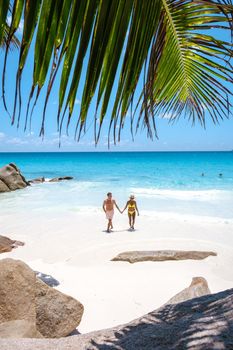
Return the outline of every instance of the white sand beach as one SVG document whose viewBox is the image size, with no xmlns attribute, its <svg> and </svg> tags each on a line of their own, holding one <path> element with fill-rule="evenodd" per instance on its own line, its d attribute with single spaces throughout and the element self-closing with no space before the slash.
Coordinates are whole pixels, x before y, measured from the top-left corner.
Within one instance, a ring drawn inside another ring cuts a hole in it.
<svg viewBox="0 0 233 350">
<path fill-rule="evenodd" d="M 127 214 L 122 215 L 116 212 L 114 218 L 114 230 L 109 234 L 105 232 L 106 224 L 105 216 L 102 210 L 94 207 L 86 210 L 67 212 L 65 216 L 53 214 L 52 210 L 28 212 L 22 209 L 13 216 L 10 210 L 0 217 L 1 234 L 25 242 L 25 246 L 1 255 L 1 259 L 8 257 L 25 261 L 29 266 L 38 271 L 51 275 L 60 282 L 59 290 L 72 296 L 80 301 L 84 306 L 84 315 L 78 328 L 79 332 L 83 333 L 113 326 L 128 322 L 159 307 L 172 297 L 190 284 L 192 277 L 199 276 L 206 278 L 212 293 L 232 288 L 233 284 L 233 219 L 227 219 L 173 214 L 151 212 L 142 210 L 137 218 L 134 232 L 128 232 Z M 209 250 L 214 251 L 218 254 L 199 261 L 192 260 L 160 262 L 142 262 L 133 264 L 110 261 L 113 257 L 122 252 L 132 250 L 159 250 L 162 249 L 193 250 Z"/>
</svg>

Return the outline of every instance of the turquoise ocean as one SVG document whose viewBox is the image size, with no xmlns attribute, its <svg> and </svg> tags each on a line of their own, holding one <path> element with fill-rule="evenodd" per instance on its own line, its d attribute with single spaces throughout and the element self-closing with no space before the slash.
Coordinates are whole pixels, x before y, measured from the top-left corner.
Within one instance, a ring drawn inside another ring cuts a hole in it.
<svg viewBox="0 0 233 350">
<path fill-rule="evenodd" d="M 193 215 L 233 219 L 233 152 L 121 152 L 65 153 L 0 153 L 0 167 L 11 162 L 16 163 L 27 180 L 39 177 L 50 178 L 64 176 L 73 176 L 74 180 L 57 183 L 45 183 L 31 186 L 22 191 L 0 194 L 1 213 L 12 211 L 24 210 L 39 211 L 52 211 L 57 214 L 71 210 L 90 210 L 101 207 L 107 192 L 112 192 L 119 206 L 123 207 L 130 194 L 135 194 L 140 211 L 149 211 L 183 215 Z"/>
</svg>

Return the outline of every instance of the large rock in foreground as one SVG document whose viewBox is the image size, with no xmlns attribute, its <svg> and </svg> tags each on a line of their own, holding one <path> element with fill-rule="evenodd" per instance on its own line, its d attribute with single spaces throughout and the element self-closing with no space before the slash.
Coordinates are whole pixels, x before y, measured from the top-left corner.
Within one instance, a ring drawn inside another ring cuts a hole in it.
<svg viewBox="0 0 233 350">
<path fill-rule="evenodd" d="M 19 246 L 23 246 L 24 244 L 24 242 L 13 240 L 10 239 L 10 238 L 3 236 L 0 235 L 0 254 L 2 253 L 9 252 L 13 249 L 18 247 Z"/>
<path fill-rule="evenodd" d="M 188 251 L 168 250 L 160 250 L 156 251 L 132 251 L 124 252 L 119 254 L 111 260 L 114 261 L 126 261 L 132 263 L 147 261 L 156 261 L 177 260 L 188 260 L 186 259 L 200 260 L 204 259 L 209 256 L 214 256 L 218 255 L 214 252 L 210 251 Z"/>
<path fill-rule="evenodd" d="M 24 177 L 20 172 L 20 171 L 15 164 L 11 163 L 1 168 L 0 169 L 0 192 L 6 192 L 13 191 L 15 190 L 24 188 L 29 185 L 29 184 Z"/>
<path fill-rule="evenodd" d="M 4 322 L 15 320 L 25 320 L 35 322 L 36 315 L 35 300 L 35 287 L 36 277 L 34 272 L 24 263 L 22 261 L 10 259 L 4 259 L 0 261 L 0 324 Z"/>
<path fill-rule="evenodd" d="M 55 340 L 49 339 L 36 339 L 0 340 L 0 350 L 63 350 L 67 349 L 78 350 L 163 350 L 176 350 L 180 349 L 199 350 L 212 350 L 233 349 L 233 288 L 226 291 L 211 295 L 204 296 L 177 304 L 167 304 L 159 309 L 127 324 L 105 330 Z"/>
<path fill-rule="evenodd" d="M 36 320 L 37 328 L 41 334 L 45 337 L 49 338 L 54 337 L 54 338 L 63 337 L 70 334 L 77 327 L 81 321 L 82 316 L 84 311 L 83 305 L 73 298 L 62 293 L 50 287 L 39 279 L 36 279 Z"/>
<path fill-rule="evenodd" d="M 33 329 L 37 329 L 39 335 L 52 338 L 60 337 L 69 335 L 79 324 L 81 320 L 83 312 L 83 305 L 73 298 L 62 293 L 48 286 L 40 280 L 36 278 L 36 273 L 21 261 L 10 259 L 4 259 L 0 261 L 0 326 L 2 326 L 2 333 L 11 337 L 11 330 L 15 334 L 12 324 L 6 324 L 10 321 L 23 320 L 29 322 L 27 325 L 28 333 L 33 332 Z M 20 326 L 19 334 L 22 334 L 22 323 Z"/>
</svg>

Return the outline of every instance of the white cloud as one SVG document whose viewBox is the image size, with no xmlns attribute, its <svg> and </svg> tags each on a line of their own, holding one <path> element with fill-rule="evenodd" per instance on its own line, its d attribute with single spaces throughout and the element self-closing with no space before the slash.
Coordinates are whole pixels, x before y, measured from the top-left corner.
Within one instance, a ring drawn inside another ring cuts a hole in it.
<svg viewBox="0 0 233 350">
<path fill-rule="evenodd" d="M 27 140 L 23 140 L 20 138 L 17 137 L 9 139 L 5 142 L 9 144 L 20 145 L 28 144 L 29 142 Z"/>
<path fill-rule="evenodd" d="M 5 138 L 5 134 L 2 132 L 0 132 L 0 139 L 4 139 Z"/>
</svg>

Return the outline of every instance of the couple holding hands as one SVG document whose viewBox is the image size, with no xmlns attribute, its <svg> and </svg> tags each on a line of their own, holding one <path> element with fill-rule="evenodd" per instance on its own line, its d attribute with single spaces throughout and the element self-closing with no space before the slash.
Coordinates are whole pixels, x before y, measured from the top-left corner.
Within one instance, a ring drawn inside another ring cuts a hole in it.
<svg viewBox="0 0 233 350">
<path fill-rule="evenodd" d="M 108 221 L 107 230 L 107 232 L 111 232 L 109 231 L 114 228 L 113 227 L 112 221 L 114 213 L 114 205 L 118 209 L 120 213 L 124 212 L 127 207 L 128 209 L 128 214 L 130 229 L 134 231 L 134 227 L 136 212 L 137 211 L 138 216 L 139 214 L 139 210 L 138 212 L 137 204 L 133 195 L 131 195 L 129 200 L 127 202 L 124 209 L 121 211 L 116 203 L 116 202 L 112 197 L 112 193 L 110 192 L 108 193 L 107 194 L 107 198 L 104 200 L 103 205 L 103 209 L 106 214 L 106 217 Z"/>
</svg>

